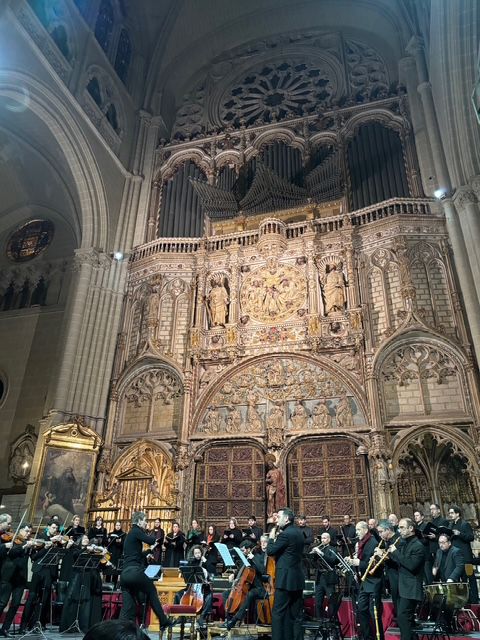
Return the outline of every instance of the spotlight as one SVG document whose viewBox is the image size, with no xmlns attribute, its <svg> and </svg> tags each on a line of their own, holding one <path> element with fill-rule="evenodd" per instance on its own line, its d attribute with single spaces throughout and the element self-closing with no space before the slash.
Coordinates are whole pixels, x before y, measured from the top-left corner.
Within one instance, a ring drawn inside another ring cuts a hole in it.
<svg viewBox="0 0 480 640">
<path fill-rule="evenodd" d="M 443 189 L 439 188 L 434 191 L 434 197 L 439 200 L 442 200 L 446 197 L 447 193 L 445 189 Z"/>
<path fill-rule="evenodd" d="M 123 252 L 119 251 L 115 251 L 113 254 L 113 258 L 117 261 L 121 261 L 122 260 L 124 256 Z"/>
</svg>

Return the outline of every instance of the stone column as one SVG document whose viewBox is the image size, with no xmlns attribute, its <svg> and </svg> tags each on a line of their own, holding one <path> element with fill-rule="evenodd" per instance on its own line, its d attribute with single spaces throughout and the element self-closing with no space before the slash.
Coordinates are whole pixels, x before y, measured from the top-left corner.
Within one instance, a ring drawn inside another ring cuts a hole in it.
<svg viewBox="0 0 480 640">
<path fill-rule="evenodd" d="M 480 362 L 480 309 L 475 284 L 469 262 L 464 238 L 459 224 L 457 211 L 451 199 L 445 199 L 442 202 L 446 220 L 446 224 L 452 246 L 455 264 L 462 292 L 464 305 L 470 328 L 472 339 L 477 361 Z"/>
<path fill-rule="evenodd" d="M 477 297 L 480 301 L 480 211 L 477 198 L 473 189 L 467 186 L 463 186 L 457 189 L 453 197 L 454 204 L 457 211 L 464 238 L 473 279 L 477 293 Z"/>
<path fill-rule="evenodd" d="M 429 81 L 428 71 L 425 56 L 424 44 L 422 39 L 415 35 L 410 41 L 407 47 L 407 52 L 414 56 L 419 84 L 417 88 L 420 95 L 424 112 L 426 125 L 437 177 L 439 187 L 448 191 L 450 187 L 450 180 L 444 152 L 442 142 L 433 96 L 431 83 Z"/>
<path fill-rule="evenodd" d="M 70 287 L 69 297 L 65 312 L 66 324 L 61 342 L 59 346 L 61 357 L 56 383 L 53 389 L 51 398 L 47 398 L 47 406 L 53 407 L 53 412 L 50 417 L 52 425 L 54 422 L 57 411 L 60 421 L 63 417 L 61 409 L 65 410 L 68 405 L 69 388 L 77 354 L 77 349 L 83 325 L 86 305 L 92 278 L 98 259 L 98 253 L 93 249 L 76 249 L 73 266 L 73 275 Z"/>
</svg>

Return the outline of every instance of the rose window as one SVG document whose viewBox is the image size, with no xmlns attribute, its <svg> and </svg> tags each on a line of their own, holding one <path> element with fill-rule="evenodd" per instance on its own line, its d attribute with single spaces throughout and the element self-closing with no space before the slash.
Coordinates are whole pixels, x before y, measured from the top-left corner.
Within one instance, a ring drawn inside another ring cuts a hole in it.
<svg viewBox="0 0 480 640">
<path fill-rule="evenodd" d="M 290 63 L 284 62 L 280 64 L 265 65 L 259 70 L 251 72 L 242 80 L 240 85 L 231 90 L 222 100 L 220 114 L 223 121 L 238 126 L 243 120 L 247 125 L 266 123 L 292 116 L 300 116 L 314 112 L 316 108 L 330 100 L 334 91 L 333 84 L 328 74 L 316 65 L 305 63 Z"/>
</svg>

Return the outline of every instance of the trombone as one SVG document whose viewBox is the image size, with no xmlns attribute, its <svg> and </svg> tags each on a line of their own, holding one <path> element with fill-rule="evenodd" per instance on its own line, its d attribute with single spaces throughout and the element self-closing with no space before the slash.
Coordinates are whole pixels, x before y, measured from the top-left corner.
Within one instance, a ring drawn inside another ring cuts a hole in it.
<svg viewBox="0 0 480 640">
<path fill-rule="evenodd" d="M 314 555 L 318 555 L 320 561 L 323 566 L 323 568 L 330 572 L 334 572 L 335 568 L 327 561 L 324 555 L 322 548 L 329 546 L 328 544 L 320 544 L 312 549 L 308 554 Z"/>
</svg>

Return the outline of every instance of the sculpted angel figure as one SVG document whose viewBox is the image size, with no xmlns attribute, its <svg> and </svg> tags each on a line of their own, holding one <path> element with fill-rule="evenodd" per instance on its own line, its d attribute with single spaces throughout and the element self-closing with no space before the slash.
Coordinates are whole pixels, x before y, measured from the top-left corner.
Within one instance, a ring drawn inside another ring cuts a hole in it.
<svg viewBox="0 0 480 640">
<path fill-rule="evenodd" d="M 328 428 L 332 426 L 332 417 L 329 413 L 327 405 L 325 400 L 321 400 L 314 408 L 312 414 L 312 426 L 315 428 Z"/>
<path fill-rule="evenodd" d="M 353 416 L 350 401 L 346 395 L 340 399 L 336 409 L 336 413 L 337 427 L 353 427 Z"/>
</svg>

